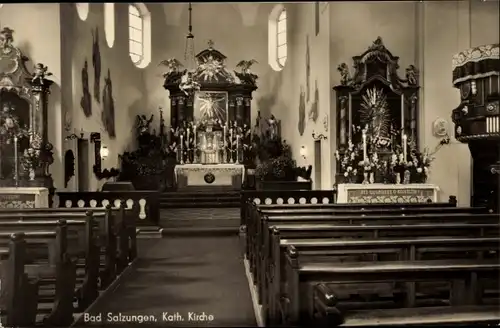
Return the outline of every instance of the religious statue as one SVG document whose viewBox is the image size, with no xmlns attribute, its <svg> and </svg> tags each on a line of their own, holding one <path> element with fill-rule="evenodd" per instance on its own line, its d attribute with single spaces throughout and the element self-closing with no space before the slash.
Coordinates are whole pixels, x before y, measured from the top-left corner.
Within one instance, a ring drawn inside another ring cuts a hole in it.
<svg viewBox="0 0 500 328">
<path fill-rule="evenodd" d="M 278 128 L 278 123 L 275 117 L 271 114 L 270 118 L 268 120 L 269 130 L 269 134 L 270 138 L 277 138 L 279 133 Z"/>
<path fill-rule="evenodd" d="M 361 116 L 363 125 L 366 125 L 367 129 L 366 133 L 373 139 L 371 141 L 375 146 L 384 148 L 388 147 L 390 143 L 390 138 L 391 118 L 386 97 L 382 89 L 373 88 L 367 90 L 365 94 L 362 96 L 361 111 Z"/>
<path fill-rule="evenodd" d="M 352 81 L 352 79 L 349 72 L 349 69 L 346 63 L 341 63 L 337 68 L 337 69 L 340 73 L 341 77 L 340 83 L 342 84 L 340 85 L 349 85 Z"/>
<path fill-rule="evenodd" d="M 187 72 L 187 74 L 182 77 L 182 80 L 179 86 L 182 91 L 187 95 L 188 95 L 195 92 L 196 91 L 200 90 L 200 84 L 194 80 L 194 77 L 192 72 Z"/>
<path fill-rule="evenodd" d="M 418 70 L 414 65 L 410 65 L 407 69 L 406 67 L 406 76 L 407 82 L 409 86 L 414 86 L 418 85 Z"/>
<path fill-rule="evenodd" d="M 44 80 L 47 76 L 51 76 L 53 74 L 49 72 L 48 71 L 48 67 L 41 63 L 39 63 L 34 66 L 34 72 L 32 75 L 32 82 L 34 83 L 38 82 L 41 86 L 42 85 L 44 84 Z"/>
<path fill-rule="evenodd" d="M 136 116 L 137 120 L 137 130 L 139 135 L 143 135 L 144 134 L 149 133 L 150 125 L 152 122 L 154 118 L 154 115 L 150 115 L 152 116 L 148 119 L 147 118 L 145 115 L 138 115 Z"/>
<path fill-rule="evenodd" d="M 255 59 L 250 59 L 252 60 L 241 60 L 236 66 L 236 68 L 239 68 L 243 74 L 251 74 L 251 70 L 250 69 L 252 65 L 258 63 Z"/>
<path fill-rule="evenodd" d="M 171 59 L 161 61 L 158 66 L 162 65 L 167 67 L 168 71 L 163 74 L 163 77 L 165 77 L 173 73 L 177 73 L 179 70 L 179 69 L 183 67 L 183 64 L 178 60 L 174 58 L 169 58 Z"/>
<path fill-rule="evenodd" d="M 0 33 L 0 50 L 1 48 L 4 53 L 10 53 L 9 49 L 13 48 L 12 47 L 13 37 L 13 32 L 15 31 L 7 27 L 4 27 Z"/>
</svg>

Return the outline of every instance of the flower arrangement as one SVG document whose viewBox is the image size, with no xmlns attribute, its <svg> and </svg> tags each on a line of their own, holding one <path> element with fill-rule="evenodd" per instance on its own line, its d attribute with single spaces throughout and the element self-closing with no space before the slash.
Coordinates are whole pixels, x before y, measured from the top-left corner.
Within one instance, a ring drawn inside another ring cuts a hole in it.
<svg viewBox="0 0 500 328">
<path fill-rule="evenodd" d="M 430 170 L 430 165 L 434 159 L 433 154 L 432 155 L 427 147 L 421 152 L 414 148 L 410 153 L 410 159 L 407 163 L 406 170 L 410 171 L 410 178 L 412 182 L 419 183 L 426 183 Z"/>
<path fill-rule="evenodd" d="M 341 172 L 343 175 L 345 183 L 356 183 L 358 179 L 358 169 L 357 169 L 360 164 L 363 164 L 361 150 L 359 146 L 354 144 L 351 139 L 350 141 L 349 139 L 347 149 L 341 151 L 337 150 L 335 154 L 337 160 L 340 165 Z"/>
</svg>

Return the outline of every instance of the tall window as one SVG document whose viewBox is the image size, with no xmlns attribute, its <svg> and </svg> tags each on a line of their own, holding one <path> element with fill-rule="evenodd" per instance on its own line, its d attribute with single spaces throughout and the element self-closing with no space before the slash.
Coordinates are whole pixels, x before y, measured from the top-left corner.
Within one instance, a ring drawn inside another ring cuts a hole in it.
<svg viewBox="0 0 500 328">
<path fill-rule="evenodd" d="M 139 9 L 136 5 L 129 5 L 129 53 L 132 60 L 134 64 L 139 64 L 143 60 L 144 56 L 144 19 Z"/>
<path fill-rule="evenodd" d="M 284 8 L 279 15 L 277 21 L 277 61 L 280 66 L 284 67 L 287 57 L 287 14 Z"/>
<path fill-rule="evenodd" d="M 104 3 L 104 28 L 106 41 L 109 47 L 113 47 L 115 39 L 115 10 L 114 3 Z"/>
</svg>

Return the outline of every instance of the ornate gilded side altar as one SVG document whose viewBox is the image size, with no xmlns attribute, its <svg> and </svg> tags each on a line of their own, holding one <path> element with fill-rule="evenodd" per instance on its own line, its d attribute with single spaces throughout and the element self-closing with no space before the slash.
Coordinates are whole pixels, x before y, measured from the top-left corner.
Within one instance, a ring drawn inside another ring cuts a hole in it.
<svg viewBox="0 0 500 328">
<path fill-rule="evenodd" d="M 500 73 L 498 69 L 500 65 L 499 44 L 491 44 L 465 50 L 453 56 L 452 61 L 453 70 L 452 75 L 454 87 L 460 90 L 460 105 L 452 111 L 452 118 L 455 125 L 455 138 L 459 141 L 468 144 L 473 161 L 472 179 L 473 183 L 471 205 L 476 206 L 487 206 L 499 211 L 500 183 L 496 169 L 500 156 Z"/>
<path fill-rule="evenodd" d="M 49 207 L 49 192 L 47 188 L 31 187 L 13 187 L 9 188 L 0 188 L 0 208 L 45 208 Z"/>
<path fill-rule="evenodd" d="M 53 81 L 46 78 L 51 75 L 46 66 L 40 63 L 35 64 L 33 74 L 27 70 L 26 63 L 29 59 L 22 54 L 21 50 L 14 46 L 13 30 L 5 26 L 0 32 L 0 187 L 33 187 L 48 188 L 50 195 L 54 193 L 53 181 L 48 168 L 53 162 L 53 146 L 48 140 L 48 123 L 47 119 L 48 103 L 48 97 Z M 10 191 L 0 189 L 0 194 Z"/>
<path fill-rule="evenodd" d="M 439 202 L 439 187 L 431 184 L 380 184 L 374 183 L 376 184 L 339 184 L 337 187 L 337 203 L 418 203 Z"/>
<path fill-rule="evenodd" d="M 198 187 L 203 186 L 232 186 L 235 190 L 240 190 L 245 178 L 245 169 L 244 165 L 238 164 L 216 164 L 212 165 L 194 164 L 185 164 L 183 165 L 176 165 L 175 170 L 175 176 L 177 180 L 177 185 L 179 189 L 191 186 L 191 187 L 196 186 Z"/>
<path fill-rule="evenodd" d="M 412 65 L 406 68 L 406 78 L 398 77 L 399 57 L 393 55 L 384 45 L 382 40 L 379 36 L 368 49 L 360 55 L 352 57 L 354 70 L 352 76 L 348 64 L 342 63 L 337 67 L 341 75 L 341 84 L 334 87 L 337 105 L 337 136 L 336 144 L 338 149 L 347 149 L 349 142 L 356 144 L 362 143 L 360 131 L 356 128 L 365 129 L 366 134 L 372 138 L 368 146 L 372 146 L 371 152 L 376 152 L 381 155 L 394 153 L 395 149 L 407 141 L 418 149 L 418 97 L 419 85 L 417 69 Z M 342 179 L 342 173 L 337 166 L 337 177 Z"/>
</svg>

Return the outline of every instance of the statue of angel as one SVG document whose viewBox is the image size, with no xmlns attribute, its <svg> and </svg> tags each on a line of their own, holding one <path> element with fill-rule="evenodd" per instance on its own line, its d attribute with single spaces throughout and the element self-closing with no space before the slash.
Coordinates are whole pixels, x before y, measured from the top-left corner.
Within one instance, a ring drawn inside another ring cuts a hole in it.
<svg viewBox="0 0 500 328">
<path fill-rule="evenodd" d="M 144 115 L 137 115 L 137 129 L 140 135 L 147 133 L 149 133 L 149 128 L 154 118 L 154 117 L 153 113 L 149 119 Z"/>
<path fill-rule="evenodd" d="M 349 85 L 352 81 L 352 79 L 350 75 L 349 69 L 346 63 L 341 63 L 337 68 L 337 69 L 340 73 L 341 77 L 340 83 L 342 84 L 340 85 Z"/>
<path fill-rule="evenodd" d="M 250 69 L 252 65 L 258 63 L 256 60 L 252 59 L 250 60 L 241 60 L 236 66 L 236 68 L 239 68 L 243 74 L 251 74 L 251 73 Z"/>
<path fill-rule="evenodd" d="M 44 84 L 44 80 L 47 76 L 51 76 L 53 74 L 49 72 L 48 71 L 48 67 L 41 63 L 37 63 L 34 68 L 34 72 L 32 75 L 32 82 L 34 83 L 38 81 L 42 86 Z"/>
<path fill-rule="evenodd" d="M 168 71 L 163 74 L 163 77 L 165 77 L 173 73 L 175 73 L 179 71 L 179 69 L 183 67 L 183 65 L 181 62 L 174 58 L 169 58 L 171 59 L 163 60 L 157 65 L 160 66 L 166 66 L 168 69 Z"/>
<path fill-rule="evenodd" d="M 409 86 L 416 86 L 418 83 L 418 69 L 413 65 L 409 65 L 408 69 L 407 67 L 406 70 L 406 76 L 407 82 Z"/>
</svg>

